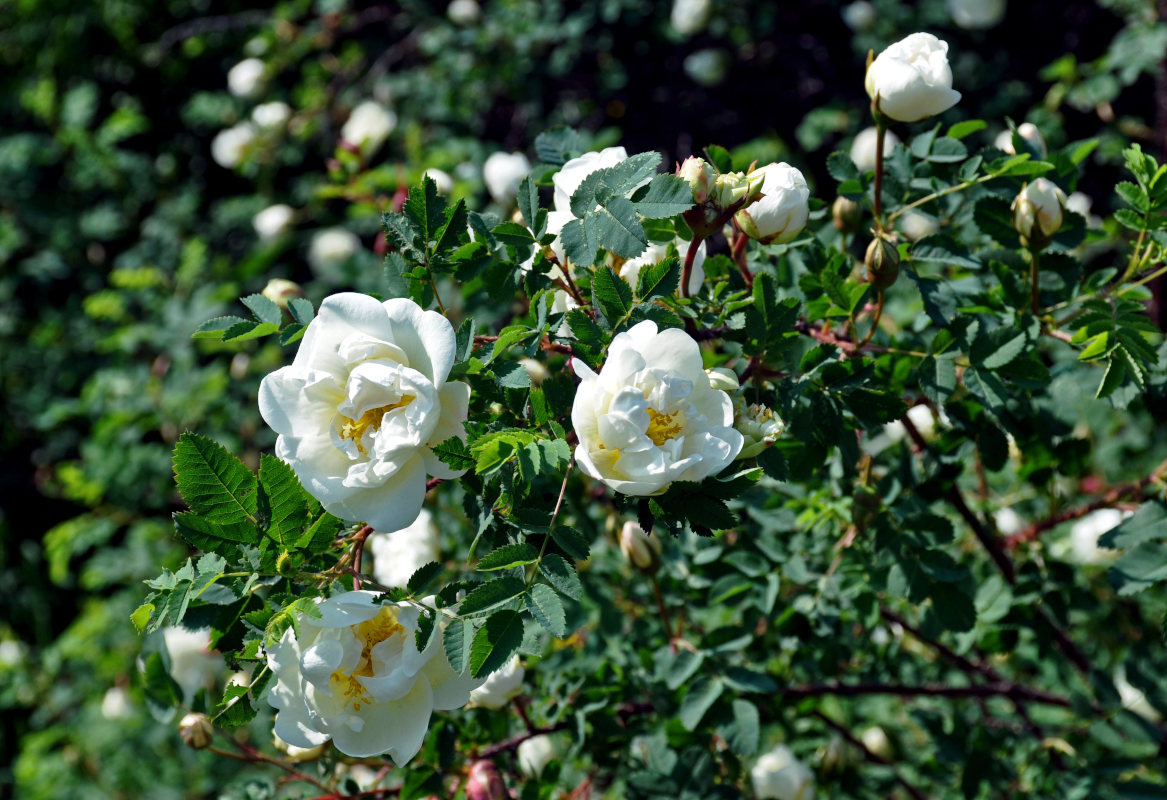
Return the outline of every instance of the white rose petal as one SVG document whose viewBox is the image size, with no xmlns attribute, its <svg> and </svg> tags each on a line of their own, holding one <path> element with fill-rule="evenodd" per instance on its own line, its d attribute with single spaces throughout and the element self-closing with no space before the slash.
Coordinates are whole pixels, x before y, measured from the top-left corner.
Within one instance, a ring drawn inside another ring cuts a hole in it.
<svg viewBox="0 0 1167 800">
<path fill-rule="evenodd" d="M 677 33 L 683 36 L 689 36 L 702 30 L 708 22 L 712 14 L 713 8 L 712 0 L 674 0 L 670 15 L 670 22 Z"/>
<path fill-rule="evenodd" d="M 309 264 L 318 272 L 343 263 L 355 254 L 361 247 L 359 238 L 352 232 L 342 228 L 328 228 L 314 234 L 309 246 L 308 257 Z"/>
<path fill-rule="evenodd" d="M 472 691 L 470 695 L 470 705 L 495 710 L 501 709 L 522 691 L 525 669 L 516 655 L 502 667 L 489 675 L 483 684 Z"/>
<path fill-rule="evenodd" d="M 390 588 L 399 587 L 404 588 L 415 571 L 425 564 L 439 560 L 439 533 L 431 513 L 423 508 L 415 521 L 407 527 L 391 532 L 375 532 L 368 537 L 366 546 L 373 557 L 373 577 L 379 583 Z"/>
<path fill-rule="evenodd" d="M 286 204 L 276 204 L 262 210 L 253 217 L 253 226 L 261 240 L 267 241 L 277 238 L 288 230 L 294 218 L 294 210 Z"/>
<path fill-rule="evenodd" d="M 469 25 L 475 23 L 479 18 L 481 12 L 477 0 L 452 0 L 447 9 L 447 18 L 456 25 Z"/>
<path fill-rule="evenodd" d="M 645 321 L 614 337 L 607 359 L 598 375 L 577 358 L 572 363 L 580 380 L 572 410 L 572 423 L 580 441 L 575 454 L 582 471 L 620 493 L 639 496 L 662 494 L 674 480 L 699 481 L 722 470 L 733 460 L 743 445 L 743 436 L 733 428 L 733 405 L 727 393 L 712 388 L 703 368 L 700 349 L 696 342 L 680 329 L 658 331 L 655 322 Z"/>
<path fill-rule="evenodd" d="M 364 155 L 370 155 L 378 150 L 396 126 L 397 119 L 395 112 L 372 100 L 363 102 L 354 108 L 341 130 L 341 137 L 347 142 L 359 148 Z"/>
<path fill-rule="evenodd" d="M 288 104 L 281 101 L 274 101 L 257 105 L 252 112 L 252 121 L 262 130 L 273 130 L 284 126 L 292 115 L 292 109 Z"/>
<path fill-rule="evenodd" d="M 814 777 L 810 770 L 796 758 L 791 750 L 785 745 L 780 745 L 758 758 L 750 773 L 755 794 L 759 800 L 811 800 L 815 795 Z"/>
<path fill-rule="evenodd" d="M 907 416 L 925 441 L 929 441 L 936 437 L 936 418 L 929 406 L 921 404 L 911 407 L 907 412 Z M 884 432 L 893 443 L 906 439 L 908 435 L 904 425 L 901 421 L 897 420 L 884 425 Z"/>
<path fill-rule="evenodd" d="M 843 7 L 841 13 L 844 24 L 854 32 L 864 32 L 873 27 L 877 19 L 877 13 L 873 5 L 865 0 L 858 0 Z"/>
<path fill-rule="evenodd" d="M 210 650 L 210 628 L 193 629 L 171 626 L 162 629 L 162 634 L 170 661 L 170 675 L 183 691 L 184 702 L 189 703 L 200 688 L 211 688 L 224 667 L 222 658 Z"/>
<path fill-rule="evenodd" d="M 856 135 L 852 143 L 849 153 L 851 159 L 862 173 L 874 170 L 876 159 L 877 129 L 873 127 L 868 127 Z M 891 131 L 885 131 L 883 153 L 885 157 L 890 156 L 901 140 Z"/>
<path fill-rule="evenodd" d="M 519 184 L 530 171 L 530 164 L 526 156 L 519 152 L 509 153 L 497 152 L 490 155 L 483 164 L 483 180 L 489 193 L 494 200 L 500 203 L 509 203 L 516 196 Z"/>
<path fill-rule="evenodd" d="M 211 142 L 211 151 L 213 160 L 221 166 L 230 169 L 235 167 L 243 161 L 246 152 L 258 135 L 255 126 L 249 122 L 243 122 L 219 132 Z"/>
<path fill-rule="evenodd" d="M 641 255 L 626 261 L 620 266 L 619 275 L 633 287 L 636 287 L 640 272 L 643 267 L 659 264 L 668 254 L 668 245 L 652 241 Z M 698 245 L 689 279 L 688 294 L 693 295 L 699 292 L 705 278 L 703 265 L 706 259 L 706 244 L 703 240 Z M 690 243 L 678 237 L 674 243 L 683 264 Z"/>
<path fill-rule="evenodd" d="M 1060 229 L 1064 220 L 1064 213 L 1067 200 L 1065 193 L 1054 183 L 1045 178 L 1039 178 L 1024 185 L 1012 204 L 1013 224 L 1019 234 L 1033 242 L 1039 242 L 1046 240 Z"/>
<path fill-rule="evenodd" d="M 381 303 L 366 295 L 343 292 L 326 298 L 305 333 L 293 363 L 263 378 L 259 393 L 260 414 L 278 435 L 275 454 L 292 466 L 304 486 L 331 513 L 348 520 L 363 520 L 377 530 L 392 531 L 411 525 L 420 513 L 426 489 L 427 474 L 446 479 L 460 476 L 462 471 L 452 471 L 435 456 L 431 447 L 453 436 L 464 437 L 470 388 L 466 383 L 446 381 L 454 360 L 455 334 L 451 323 L 437 312 L 425 311 L 409 299 L 394 298 Z"/>
<path fill-rule="evenodd" d="M 1120 665 L 1114 676 L 1114 685 L 1119 694 L 1124 709 L 1128 710 L 1155 724 L 1159 723 L 1162 719 L 1162 715 L 1147 699 L 1144 691 L 1136 687 L 1127 680 L 1125 666 Z"/>
<path fill-rule="evenodd" d="M 1006 8 L 1006 0 L 948 0 L 947 5 L 953 21 L 957 26 L 967 29 L 985 29 L 993 27 L 1000 23 L 1004 16 Z"/>
<path fill-rule="evenodd" d="M 939 225 L 933 217 L 917 211 L 909 211 L 900 216 L 899 228 L 911 242 L 936 234 L 939 230 Z"/>
<path fill-rule="evenodd" d="M 1054 555 L 1072 563 L 1087 565 L 1106 565 L 1111 563 L 1121 554 L 1118 550 L 1100 547 L 1098 542 L 1103 535 L 1116 527 L 1126 518 L 1131 516 L 1131 512 L 1117 509 L 1100 509 L 1084 516 L 1075 522 L 1071 527 L 1068 541 L 1059 542 L 1052 550 Z"/>
<path fill-rule="evenodd" d="M 264 62 L 257 58 L 247 58 L 233 66 L 228 72 L 227 81 L 229 91 L 237 97 L 246 98 L 254 96 L 262 88 L 265 69 Z"/>
<path fill-rule="evenodd" d="M 762 177 L 761 198 L 738 212 L 735 218 L 739 226 L 747 235 L 763 243 L 784 243 L 793 240 L 805 226 L 809 216 L 809 189 L 804 177 L 799 170 L 783 162 L 769 164 L 756 170 L 749 176 L 751 180 Z"/>
<path fill-rule="evenodd" d="M 311 749 L 331 740 L 341 753 L 360 758 L 388 754 L 399 767 L 409 762 L 420 750 L 433 711 L 458 708 L 466 704 L 475 681 L 455 673 L 447 663 L 440 635 L 435 635 L 424 652 L 417 651 L 414 635 L 420 612 L 412 603 L 376 603 L 377 592 L 355 591 L 318 601 L 319 619 L 301 614 L 298 635 L 291 626 L 268 654 L 267 661 L 276 679 L 268 700 L 277 711 L 274 734 L 292 746 Z"/>
<path fill-rule="evenodd" d="M 517 749 L 516 754 L 520 770 L 526 777 L 539 778 L 546 766 L 557 756 L 557 747 L 552 735 L 542 734 L 530 738 L 522 742 Z"/>
<path fill-rule="evenodd" d="M 948 44 L 929 33 L 913 33 L 881 52 L 867 70 L 865 84 L 867 92 L 882 113 L 894 120 L 909 122 L 919 121 L 947 110 L 960 100 L 961 94 L 951 88 L 952 75 L 947 56 Z"/>
<path fill-rule="evenodd" d="M 128 692 L 123 688 L 114 686 L 107 690 L 103 697 L 100 708 L 102 716 L 108 720 L 115 720 L 124 719 L 131 714 L 131 702 Z"/>
<path fill-rule="evenodd" d="M 584 179 L 597 170 L 614 166 L 626 160 L 628 155 L 624 147 L 616 146 L 597 151 L 588 152 L 567 161 L 552 177 L 554 190 L 553 195 L 554 211 L 571 214 L 571 197 L 582 183 Z"/>
</svg>

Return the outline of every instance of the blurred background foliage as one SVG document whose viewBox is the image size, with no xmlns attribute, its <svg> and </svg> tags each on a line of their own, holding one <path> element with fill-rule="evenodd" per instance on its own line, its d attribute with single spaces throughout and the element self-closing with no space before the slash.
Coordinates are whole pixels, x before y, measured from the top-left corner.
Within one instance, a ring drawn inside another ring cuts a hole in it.
<svg viewBox="0 0 1167 800">
<path fill-rule="evenodd" d="M 560 122 L 594 133 L 596 142 L 663 151 L 669 164 L 713 143 L 725 145 L 742 161 L 784 159 L 803 169 L 820 199 L 833 199 L 825 158 L 869 124 L 862 72 L 866 54 L 919 29 L 948 40 L 956 86 L 966 97 L 945 119 L 973 115 L 989 120 L 988 140 L 1013 120 L 1036 122 L 1053 149 L 1086 136 L 1101 139 L 1079 188 L 1093 198 L 1095 215 L 1109 211 L 1122 148 L 1133 139 L 1161 157 L 1167 137 L 1167 28 L 1152 1 L 1009 2 L 1004 20 L 986 31 L 960 28 L 943 0 L 779 3 L 757 0 L 720 4 L 707 23 L 683 33 L 670 21 L 671 4 L 632 0 L 504 0 L 351 4 L 338 0 L 288 0 L 269 8 L 204 0 L 0 0 L 0 595 L 6 599 L 0 635 L 0 786 L 13 783 L 22 798 L 213 797 L 245 767 L 183 748 L 172 728 L 155 723 L 134 677 L 141 641 L 127 620 L 160 562 L 175 567 L 187 552 L 173 537 L 168 514 L 180 507 L 168 464 L 173 441 L 187 427 L 213 437 L 255 461 L 274 439 L 259 422 L 254 401 L 258 379 L 286 358 L 276 342 L 225 345 L 191 340 L 191 332 L 210 316 L 237 311 L 235 297 L 262 289 L 271 277 L 297 280 L 315 302 L 338 288 L 380 289 L 379 217 L 426 168 L 451 174 L 455 193 L 488 204 L 480 165 L 495 151 L 531 151 L 535 135 Z M 397 123 L 383 147 L 362 155 L 338 145 L 339 130 L 355 106 L 370 98 L 393 110 Z M 292 117 L 274 128 L 256 130 L 232 168 L 215 162 L 211 142 L 224 130 L 248 122 L 258 102 L 287 102 Z M 358 250 L 333 261 L 309 258 L 312 233 L 340 225 L 359 236 Z M 277 202 L 296 209 L 289 233 L 263 240 L 253 226 L 253 215 Z M 249 56 L 266 65 L 255 97 L 228 92 L 227 70 Z M 1116 470 L 1145 455 L 1146 440 L 1136 431 L 1120 434 L 1099 464 Z"/>
</svg>

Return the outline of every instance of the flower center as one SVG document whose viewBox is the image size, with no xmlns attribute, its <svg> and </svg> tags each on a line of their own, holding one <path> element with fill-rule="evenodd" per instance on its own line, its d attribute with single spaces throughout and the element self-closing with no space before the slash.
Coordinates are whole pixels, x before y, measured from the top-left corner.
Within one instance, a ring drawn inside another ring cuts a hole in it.
<svg viewBox="0 0 1167 800">
<path fill-rule="evenodd" d="M 360 712 L 362 702 L 372 702 L 358 677 L 372 677 L 374 672 L 371 656 L 373 647 L 399 633 L 404 633 L 404 628 L 398 621 L 398 609 L 394 606 L 383 606 L 375 617 L 350 628 L 358 639 L 363 640 L 364 644 L 358 663 L 351 673 L 346 673 L 341 670 L 334 671 L 330 677 L 330 683 L 334 692 L 338 691 L 348 698 L 353 698 L 353 708 Z"/>
<path fill-rule="evenodd" d="M 676 419 L 682 414 L 680 410 L 667 414 L 663 414 L 651 408 L 646 410 L 651 420 L 645 434 L 658 446 L 662 446 L 664 442 L 674 438 L 681 433 L 682 423 Z"/>
<path fill-rule="evenodd" d="M 339 434 L 341 438 L 353 440 L 361 454 L 365 452 L 362 443 L 365 433 L 369 429 L 378 430 L 382 422 L 384 415 L 396 409 L 405 407 L 416 398 L 411 395 L 403 395 L 399 401 L 385 406 L 370 409 L 362 414 L 358 419 L 352 419 L 341 414 L 343 422 Z"/>
</svg>

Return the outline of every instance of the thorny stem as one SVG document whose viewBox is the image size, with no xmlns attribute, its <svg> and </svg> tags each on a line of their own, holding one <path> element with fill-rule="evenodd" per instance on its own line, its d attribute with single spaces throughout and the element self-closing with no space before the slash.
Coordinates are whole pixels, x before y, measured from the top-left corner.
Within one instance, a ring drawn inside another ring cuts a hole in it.
<svg viewBox="0 0 1167 800">
<path fill-rule="evenodd" d="M 361 580 L 360 576 L 362 565 L 363 549 L 367 538 L 373 531 L 373 527 L 366 525 L 355 533 L 352 540 L 353 542 L 352 569 L 354 589 L 358 591 L 361 587 Z"/>
<path fill-rule="evenodd" d="M 873 763 L 891 767 L 893 775 L 902 788 L 915 800 L 927 800 L 927 796 L 911 784 L 893 767 L 891 762 L 868 749 L 861 740 L 856 737 L 844 726 L 820 711 L 816 710 L 811 713 L 837 732 L 852 745 L 859 749 L 864 755 L 865 759 Z"/>
<path fill-rule="evenodd" d="M 209 745 L 206 749 L 218 755 L 236 760 L 255 763 L 264 763 L 271 764 L 285 771 L 297 780 L 309 783 L 325 791 L 329 791 L 328 787 L 320 781 L 300 771 L 282 760 L 273 758 L 248 745 L 229 740 L 240 752 L 236 753 Z"/>
<path fill-rule="evenodd" d="M 885 290 L 882 288 L 878 289 L 877 303 L 871 326 L 867 333 L 857 347 L 859 349 L 863 348 L 871 339 L 878 326 L 882 316 L 885 302 Z"/>
<path fill-rule="evenodd" d="M 564 263 L 561 263 L 557 256 L 549 249 L 544 249 L 544 257 L 558 268 L 562 276 L 562 280 L 556 280 L 572 297 L 580 306 L 584 306 L 588 305 L 572 278 L 570 271 Z"/>
</svg>

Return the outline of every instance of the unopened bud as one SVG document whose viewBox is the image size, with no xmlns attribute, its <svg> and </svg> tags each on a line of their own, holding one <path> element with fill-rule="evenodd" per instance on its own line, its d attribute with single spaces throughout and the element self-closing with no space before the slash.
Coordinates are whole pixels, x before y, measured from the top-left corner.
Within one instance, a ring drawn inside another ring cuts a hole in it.
<svg viewBox="0 0 1167 800">
<path fill-rule="evenodd" d="M 887 734 L 881 727 L 873 726 L 863 731 L 860 738 L 865 748 L 873 754 L 887 761 L 891 761 L 894 756 L 894 748 L 890 739 Z"/>
<path fill-rule="evenodd" d="M 740 396 L 735 403 L 734 428 L 742 434 L 744 442 L 736 460 L 754 458 L 778 439 L 784 428 L 784 423 L 768 406 L 757 404 L 747 404 Z"/>
<path fill-rule="evenodd" d="M 1047 145 L 1039 129 L 1033 123 L 1025 122 L 1018 126 L 1015 131 L 1016 135 L 1020 138 L 1023 148 L 1036 158 L 1043 159 L 1047 156 Z M 1008 129 L 1000 133 L 993 143 L 998 149 L 1008 154 L 1016 154 L 1017 150 L 1014 144 L 1014 131 Z"/>
<path fill-rule="evenodd" d="M 900 258 L 894 240 L 885 235 L 878 235 L 869 245 L 866 251 L 865 260 L 866 271 L 868 280 L 876 287 L 882 289 L 891 286 L 898 279 Z"/>
<path fill-rule="evenodd" d="M 704 203 L 709 200 L 711 190 L 716 182 L 717 176 L 716 170 L 702 158 L 695 156 L 691 156 L 684 161 L 677 170 L 677 175 L 688 183 L 692 187 L 695 203 Z"/>
<path fill-rule="evenodd" d="M 289 553 L 285 551 L 280 553 L 277 558 L 276 567 L 277 573 L 285 577 L 292 577 L 296 572 L 296 570 Z"/>
<path fill-rule="evenodd" d="M 184 742 L 193 749 L 203 749 L 210 745 L 213 735 L 213 726 L 207 715 L 199 713 L 188 713 L 181 720 L 179 724 L 179 733 Z"/>
<path fill-rule="evenodd" d="M 842 773 L 854 766 L 858 761 L 861 754 L 856 747 L 836 734 L 820 749 L 819 754 L 821 770 L 825 775 L 833 775 Z"/>
<path fill-rule="evenodd" d="M 1063 191 L 1052 182 L 1044 178 L 1038 178 L 1032 182 L 1024 185 L 1011 206 L 1013 214 L 1013 226 L 1020 235 L 1023 246 L 1032 249 L 1040 250 L 1049 244 L 1051 237 L 1062 227 L 1067 199 Z"/>
<path fill-rule="evenodd" d="M 546 366 L 541 362 L 532 358 L 523 358 L 518 361 L 527 372 L 533 385 L 540 386 L 549 376 L 549 372 Z"/>
<path fill-rule="evenodd" d="M 858 228 L 862 218 L 863 208 L 860 204 L 844 196 L 838 196 L 832 207 L 832 216 L 834 228 L 842 233 L 848 234 L 855 232 Z"/>
<path fill-rule="evenodd" d="M 322 756 L 328 746 L 328 742 L 309 748 L 305 748 L 289 744 L 278 736 L 273 734 L 273 743 L 277 750 L 285 754 L 288 760 L 294 763 L 302 763 L 317 760 Z"/>
<path fill-rule="evenodd" d="M 506 796 L 505 786 L 498 770 L 492 761 L 480 760 L 472 764 L 469 771 L 465 788 L 466 800 L 500 800 Z"/>
<path fill-rule="evenodd" d="M 289 280 L 276 278 L 269 281 L 262 292 L 263 296 L 275 303 L 282 309 L 286 309 L 292 299 L 305 296 L 301 287 L 295 282 Z"/>
<path fill-rule="evenodd" d="M 705 370 L 709 378 L 711 388 L 728 392 L 735 392 L 741 387 L 736 373 L 731 369 L 723 367 L 715 368 Z"/>
<path fill-rule="evenodd" d="M 659 568 L 660 562 L 661 544 L 659 538 L 651 534 L 646 534 L 642 527 L 634 521 L 628 521 L 622 527 L 619 536 L 619 546 L 621 551 L 630 563 L 642 571 L 648 573 L 653 573 Z"/>
<path fill-rule="evenodd" d="M 714 188 L 710 198 L 716 207 L 724 210 L 744 199 L 746 206 L 760 198 L 765 177 L 760 171 L 755 171 L 747 175 L 742 172 L 733 172 L 723 173 L 717 176 Z"/>
</svg>

